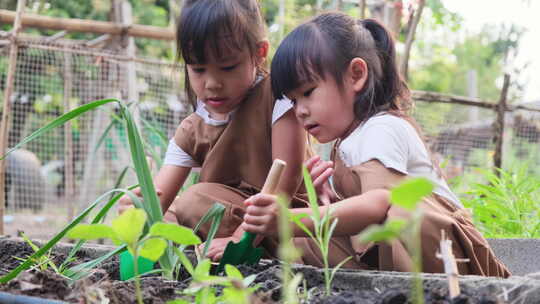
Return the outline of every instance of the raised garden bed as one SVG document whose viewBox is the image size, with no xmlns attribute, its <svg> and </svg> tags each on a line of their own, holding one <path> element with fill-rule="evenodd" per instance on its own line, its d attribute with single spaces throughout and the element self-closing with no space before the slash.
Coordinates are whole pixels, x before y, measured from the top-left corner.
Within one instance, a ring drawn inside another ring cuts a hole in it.
<svg viewBox="0 0 540 304">
<path fill-rule="evenodd" d="M 114 257 L 98 267 L 93 275 L 72 285 L 65 279 L 49 270 L 43 272 L 35 270 L 22 273 L 15 279 L 6 284 L 0 285 L 0 303 L 31 303 L 56 303 L 60 302 L 77 303 L 105 303 L 100 300 L 108 299 L 110 303 L 135 303 L 134 288 L 133 283 L 119 281 L 118 259 Z M 309 303 L 408 303 L 411 278 L 409 273 L 342 270 L 338 271 L 333 282 L 333 294 L 328 297 L 324 296 L 324 282 L 322 270 L 313 267 L 295 265 L 292 270 L 302 273 L 305 279 Z M 445 275 L 423 274 L 426 303 L 540 303 L 540 276 L 532 274 L 527 276 L 515 276 L 509 279 L 488 278 L 475 276 L 461 276 L 459 280 L 462 294 L 452 300 L 448 300 L 447 283 Z M 281 300 L 280 264 L 276 261 L 265 260 L 256 267 L 238 267 L 244 275 L 257 274 L 255 282 L 261 286 L 253 303 L 273 303 Z M 186 273 L 177 281 L 166 281 L 156 275 L 142 278 L 143 295 L 145 303 L 163 303 L 181 297 L 175 293 L 189 287 L 190 277 Z M 3 275 L 20 263 L 15 257 L 25 257 L 32 253 L 32 249 L 20 239 L 3 237 L 0 241 L 0 275 Z M 109 246 L 92 245 L 84 247 L 77 255 L 77 264 L 95 258 L 111 250 Z M 59 244 L 55 248 L 53 261 L 60 262 L 65 258 L 71 244 Z M 36 297 L 31 300 L 22 296 Z"/>
</svg>

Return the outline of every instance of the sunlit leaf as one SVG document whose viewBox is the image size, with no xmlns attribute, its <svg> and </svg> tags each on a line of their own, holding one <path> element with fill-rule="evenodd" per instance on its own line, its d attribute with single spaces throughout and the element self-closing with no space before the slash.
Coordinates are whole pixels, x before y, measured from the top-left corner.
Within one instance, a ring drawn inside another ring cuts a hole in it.
<svg viewBox="0 0 540 304">
<path fill-rule="evenodd" d="M 431 194 L 433 190 L 433 185 L 430 181 L 425 178 L 416 178 L 412 179 L 409 179 L 405 181 L 391 190 L 391 194 L 390 199 L 392 203 L 411 211 L 415 209 L 417 204 L 421 201 L 422 198 L 426 196 Z"/>
<path fill-rule="evenodd" d="M 147 218 L 146 214 L 143 210 L 135 208 L 130 208 L 124 212 L 118 217 L 112 221 L 112 227 L 118 239 L 123 242 L 127 244 L 132 244 L 136 243 L 138 239 L 141 235 Z"/>
<path fill-rule="evenodd" d="M 112 239 L 116 236 L 112 228 L 106 225 L 102 224 L 79 224 L 72 229 L 67 233 L 67 237 L 72 238 L 77 238 L 81 239 L 90 240 L 104 238 Z"/>
<path fill-rule="evenodd" d="M 363 243 L 387 241 L 390 241 L 398 238 L 405 227 L 407 221 L 401 220 L 396 219 L 394 220 L 389 220 L 383 225 L 372 225 L 365 229 L 358 237 L 359 241 Z"/>
<path fill-rule="evenodd" d="M 139 251 L 139 255 L 152 261 L 157 261 L 161 256 L 165 250 L 167 246 L 167 242 L 165 240 L 158 238 L 153 238 L 145 241 L 142 245 Z"/>
<path fill-rule="evenodd" d="M 200 238 L 190 229 L 186 227 L 171 223 L 157 222 L 150 229 L 149 236 L 159 236 L 165 238 L 178 244 L 187 245 L 191 245 L 200 244 L 201 242 Z"/>
</svg>

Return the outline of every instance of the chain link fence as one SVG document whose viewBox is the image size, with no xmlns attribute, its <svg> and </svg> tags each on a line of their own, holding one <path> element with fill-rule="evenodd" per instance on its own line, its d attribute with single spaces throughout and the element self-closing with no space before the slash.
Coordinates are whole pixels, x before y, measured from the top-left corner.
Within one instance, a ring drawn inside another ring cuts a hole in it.
<svg viewBox="0 0 540 304">
<path fill-rule="evenodd" d="M 127 57 L 112 51 L 92 49 L 71 41 L 49 43 L 43 39 L 25 39 L 20 40 L 13 93 L 9 101 L 12 107 L 8 147 L 12 147 L 19 141 L 58 116 L 76 107 L 98 99 L 115 98 L 128 102 L 134 112 L 155 174 L 167 146 L 167 138 L 171 138 L 179 123 L 191 110 L 184 99 L 182 72 L 179 66 L 169 62 Z M 18 228 L 27 230 L 29 216 L 42 225 L 31 236 L 48 237 L 99 196 L 116 185 L 121 174 L 131 163 L 126 135 L 121 121 L 115 120 L 116 107 L 111 104 L 75 119 L 69 127 L 58 128 L 31 142 L 8 156 L 6 171 L 7 233 L 14 234 Z M 412 113 L 423 129 L 431 149 L 436 155 L 449 178 L 463 176 L 475 168 L 492 168 L 495 111 L 468 106 L 418 101 Z M 519 111 L 507 112 L 504 142 L 503 163 L 508 166 L 519 163 L 529 165 L 530 170 L 539 171 L 540 155 L 538 144 L 540 137 L 540 112 Z M 2 98 L 7 70 L 9 43 L 0 43 L 0 98 Z M 128 173 L 121 186 L 127 186 L 136 182 L 133 170 L 127 169 Z M 316 150 L 323 155 L 328 154 L 327 146 Z M 66 186 L 73 180 L 73 192 Z"/>
</svg>

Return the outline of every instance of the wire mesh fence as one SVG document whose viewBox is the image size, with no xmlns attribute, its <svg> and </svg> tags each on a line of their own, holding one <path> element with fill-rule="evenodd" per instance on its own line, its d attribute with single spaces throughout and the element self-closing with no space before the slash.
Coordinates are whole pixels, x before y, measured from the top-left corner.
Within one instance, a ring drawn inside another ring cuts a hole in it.
<svg viewBox="0 0 540 304">
<path fill-rule="evenodd" d="M 117 98 L 129 103 L 143 136 L 148 156 L 156 173 L 168 143 L 180 121 L 191 111 L 183 95 L 183 81 L 180 67 L 174 63 L 138 58 L 129 58 L 112 51 L 92 49 L 70 42 L 47 42 L 42 39 L 19 39 L 19 49 L 13 93 L 9 101 L 12 105 L 8 142 L 8 147 L 12 147 L 23 138 L 68 110 L 94 100 L 106 98 Z M 49 236 L 68 221 L 69 217 L 92 202 L 101 194 L 114 187 L 118 178 L 131 162 L 126 134 L 121 121 L 115 119 L 118 109 L 112 104 L 86 114 L 72 122 L 70 126 L 56 129 L 31 142 L 8 157 L 6 171 L 7 233 L 13 233 L 19 218 L 33 212 L 49 231 L 44 228 L 34 232 L 34 236 Z M 438 158 L 449 178 L 462 176 L 474 168 L 492 168 L 495 111 L 462 105 L 423 102 L 419 101 L 411 112 L 422 128 L 431 150 Z M 531 170 L 540 171 L 540 152 L 538 148 L 540 137 L 539 112 L 519 111 L 507 112 L 504 142 L 504 164 L 527 163 Z M 9 44 L 4 43 L 0 51 L 0 88 L 3 93 L 7 67 Z M 135 175 L 128 169 L 128 174 L 121 186 L 135 184 Z M 320 154 L 328 154 L 328 147 L 319 149 Z M 73 181 L 73 191 L 67 188 L 69 179 Z"/>
<path fill-rule="evenodd" d="M 8 147 L 12 147 L 21 140 L 50 121 L 73 108 L 98 99 L 117 98 L 128 103 L 135 116 L 151 159 L 158 159 L 164 154 L 167 144 L 166 138 L 171 136 L 179 123 L 188 113 L 189 109 L 183 102 L 180 74 L 178 66 L 169 62 L 129 58 L 106 50 L 93 50 L 69 43 L 44 43 L 40 40 L 20 39 L 13 92 L 10 99 L 11 107 Z M 8 219 L 20 213 L 53 214 L 58 223 L 65 223 L 69 217 L 92 202 L 101 194 L 114 187 L 120 174 L 131 162 L 126 134 L 121 121 L 115 119 L 118 109 L 113 103 L 90 112 L 71 122 L 70 126 L 54 129 L 9 155 L 6 164 L 6 198 Z M 0 74 L 3 81 L 6 76 L 9 46 L 0 49 Z M 135 183 L 134 173 L 129 169 L 122 186 Z M 65 187 L 69 179 L 74 180 L 72 193 Z"/>
</svg>

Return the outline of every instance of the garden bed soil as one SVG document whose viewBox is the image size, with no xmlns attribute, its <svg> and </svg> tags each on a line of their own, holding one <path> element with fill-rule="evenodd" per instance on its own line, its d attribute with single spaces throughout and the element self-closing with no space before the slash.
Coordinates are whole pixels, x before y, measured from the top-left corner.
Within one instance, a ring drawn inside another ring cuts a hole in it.
<svg viewBox="0 0 540 304">
<path fill-rule="evenodd" d="M 106 298 L 111 303 L 136 303 L 134 283 L 119 281 L 118 258 L 114 257 L 101 264 L 88 278 L 69 285 L 67 280 L 49 269 L 45 271 L 32 270 L 21 273 L 18 277 L 5 284 L 0 284 L 0 302 L 5 293 L 17 296 L 28 296 L 73 303 L 104 303 Z M 324 278 L 322 270 L 314 267 L 295 265 L 292 270 L 302 273 L 305 280 L 304 294 L 308 296 L 308 303 L 336 303 L 389 304 L 410 303 L 409 287 L 412 281 L 411 275 L 407 273 L 368 271 L 341 270 L 337 272 L 333 284 L 333 290 L 330 296 L 324 296 Z M 459 278 L 461 290 L 461 295 L 451 300 L 448 297 L 447 281 L 444 275 L 423 274 L 424 283 L 425 303 L 478 303 L 487 304 L 510 303 L 540 303 L 540 276 L 531 275 L 523 277 L 513 277 L 508 279 L 488 278 L 476 276 L 463 276 Z M 245 275 L 257 274 L 255 281 L 260 287 L 252 303 L 272 303 L 279 302 L 281 295 L 280 266 L 277 261 L 263 260 L 258 266 L 239 266 L 240 271 Z M 180 297 L 177 292 L 189 286 L 190 280 L 186 272 L 176 281 L 169 281 L 156 276 L 147 276 L 142 279 L 143 298 L 145 303 L 163 303 Z M 25 257 L 33 253 L 32 249 L 20 239 L 3 237 L 0 241 L 0 276 L 15 268 L 21 262 L 14 257 Z M 96 258 L 113 249 L 109 246 L 89 245 L 79 251 L 76 262 L 80 263 Z M 72 244 L 60 244 L 55 247 L 52 260 L 58 265 L 65 259 Z"/>
</svg>

